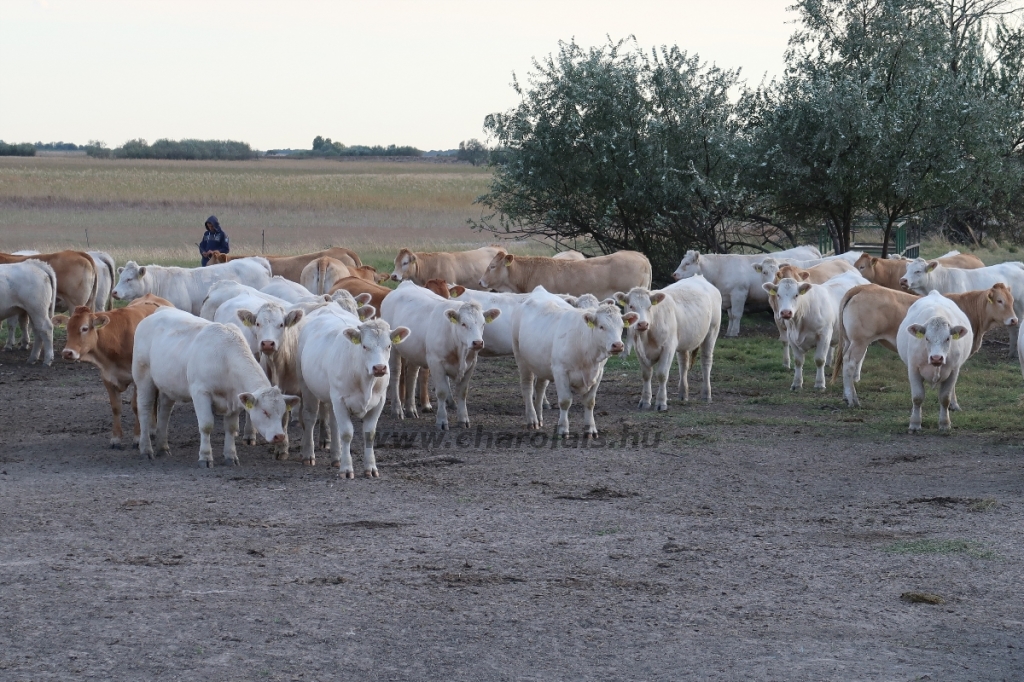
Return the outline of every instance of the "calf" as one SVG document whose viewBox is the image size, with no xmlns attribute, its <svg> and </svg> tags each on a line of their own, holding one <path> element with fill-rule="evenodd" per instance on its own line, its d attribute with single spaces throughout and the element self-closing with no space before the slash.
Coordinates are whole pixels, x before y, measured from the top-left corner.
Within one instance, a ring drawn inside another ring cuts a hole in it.
<svg viewBox="0 0 1024 682">
<path fill-rule="evenodd" d="M 636 286 L 650 287 L 652 279 L 652 269 L 649 261 L 643 254 L 633 251 L 621 251 L 608 255 L 582 260 L 563 260 L 541 257 L 515 256 L 500 250 L 494 257 L 479 281 L 480 289 L 492 289 L 499 292 L 530 293 L 539 285 L 553 293 L 569 294 L 577 296 L 590 292 L 600 299 L 612 296 L 618 291 L 624 291 Z"/>
<path fill-rule="evenodd" d="M 0 265 L 0 319 L 26 319 L 34 332 L 28 364 L 42 363 L 48 366 L 53 362 L 53 327 L 51 319 L 54 315 L 58 284 L 54 270 L 46 263 L 34 260 Z M 9 336 L 13 334 L 13 328 L 9 326 Z"/>
<path fill-rule="evenodd" d="M 862 254 L 854 264 L 862 276 L 870 282 L 884 286 L 891 289 L 905 290 L 901 283 L 909 264 L 914 261 L 907 259 L 883 259 L 866 254 Z M 962 254 L 958 252 L 951 252 L 935 260 L 946 267 L 966 269 L 975 269 L 984 267 L 984 263 L 977 257 L 970 254 Z"/>
<path fill-rule="evenodd" d="M 302 389 L 304 434 L 302 444 L 302 458 L 305 463 L 315 464 L 313 433 L 321 403 L 330 408 L 332 466 L 339 468 L 345 478 L 355 478 L 350 448 L 354 433 L 353 417 L 363 419 L 363 472 L 368 477 L 379 477 L 373 447 L 377 422 L 385 404 L 389 379 L 389 360 L 393 344 L 400 344 L 409 334 L 409 328 L 401 327 L 392 330 L 384 320 L 377 319 L 362 323 L 350 315 L 321 315 L 310 321 L 303 329 L 298 344 L 298 372 Z"/>
<path fill-rule="evenodd" d="M 763 288 L 771 296 L 775 296 L 779 319 L 784 321 L 788 341 L 794 357 L 794 376 L 791 389 L 797 390 L 803 387 L 803 367 L 805 354 L 811 347 L 815 349 L 816 374 L 814 387 L 822 391 L 826 388 L 824 368 L 836 325 L 837 309 L 830 292 L 824 285 L 816 285 L 806 282 L 799 283 L 794 279 L 786 278 L 776 283 L 764 283 Z"/>
<path fill-rule="evenodd" d="M 596 396 L 607 360 L 610 356 L 619 354 L 625 349 L 621 339 L 623 328 L 632 325 L 639 317 L 633 311 L 623 315 L 614 305 L 604 304 L 595 309 L 578 309 L 539 286 L 513 313 L 513 349 L 520 374 L 520 384 L 526 413 L 525 424 L 528 429 L 543 428 L 543 397 L 549 382 L 555 384 L 560 412 L 556 436 L 566 436 L 569 432 L 568 414 L 574 392 L 582 398 L 584 411 L 583 437 L 598 436 L 594 415 Z"/>
<path fill-rule="evenodd" d="M 477 288 L 479 279 L 493 258 L 501 249 L 489 246 L 468 251 L 454 252 L 414 252 L 406 248 L 401 249 L 395 259 L 391 279 L 397 282 L 410 280 L 422 287 L 430 279 L 443 279 L 452 284 L 461 284 L 470 288 Z"/>
<path fill-rule="evenodd" d="M 156 265 L 140 266 L 131 260 L 119 270 L 119 280 L 112 292 L 114 299 L 130 301 L 150 293 L 169 301 L 177 308 L 199 316 L 204 302 L 211 288 L 216 282 L 229 280 L 259 289 L 269 284 L 271 275 L 269 263 L 263 258 L 245 258 L 227 263 L 196 268 L 165 267 Z"/>
<path fill-rule="evenodd" d="M 269 262 L 273 276 L 280 276 L 292 281 L 298 282 L 303 269 L 308 263 L 321 257 L 331 257 L 349 266 L 356 267 L 361 266 L 362 262 L 356 253 L 343 247 L 333 247 L 322 251 L 293 256 L 266 256 L 222 254 L 217 251 L 211 252 L 209 264 L 217 264 L 229 262 L 237 259 L 259 257 L 264 258 Z"/>
<path fill-rule="evenodd" d="M 273 387 L 236 328 L 204 320 L 183 311 L 164 308 L 142 320 L 136 327 L 132 365 L 132 376 L 137 391 L 141 454 L 150 460 L 155 455 L 151 441 L 151 416 L 159 398 L 156 429 L 157 451 L 168 452 L 168 422 L 174 402 L 192 402 L 198 421 L 200 433 L 199 463 L 201 467 L 213 466 L 211 438 L 215 413 L 224 415 L 224 464 L 238 464 L 235 445 L 239 413 L 244 409 L 257 430 L 271 443 L 281 443 L 287 438 L 283 427 L 286 412 L 299 403 L 300 397 L 281 393 L 279 388 Z"/>
<path fill-rule="evenodd" d="M 925 395 L 925 381 L 939 386 L 939 430 L 948 432 L 951 428 L 949 410 L 962 363 L 969 357 L 973 338 L 966 315 L 952 301 L 933 291 L 912 304 L 899 328 L 897 343 L 899 354 L 907 367 L 912 397 L 912 412 L 908 431 L 915 434 L 921 430 L 921 409 Z"/>
<path fill-rule="evenodd" d="M 68 361 L 90 363 L 97 367 L 107 392 L 113 419 L 111 447 L 117 449 L 122 447 L 123 432 L 121 423 L 122 411 L 121 395 L 132 383 L 132 362 L 135 331 L 141 321 L 162 307 L 172 307 L 169 301 L 147 294 L 123 308 L 98 313 L 85 306 L 78 306 L 70 316 L 58 315 L 53 318 L 53 324 L 67 325 L 67 340 L 61 356 Z M 132 409 L 135 414 L 134 443 L 139 443 L 139 424 L 137 394 L 132 396 Z"/>
<path fill-rule="evenodd" d="M 479 354 L 485 347 L 482 335 L 484 325 L 498 318 L 502 312 L 497 309 L 484 310 L 480 304 L 473 302 L 460 303 L 448 300 L 410 282 L 404 282 L 382 302 L 381 317 L 393 327 L 406 326 L 412 330 L 406 341 L 397 347 L 392 361 L 397 363 L 398 356 L 415 367 L 428 366 L 437 401 L 436 426 L 443 431 L 449 428 L 446 403 L 448 396 L 453 393 L 457 410 L 457 423 L 468 428 L 469 420 L 466 403 L 470 380 Z M 415 404 L 407 404 L 404 411 L 398 393 L 398 382 L 393 380 L 393 408 L 396 417 L 403 418 L 406 410 L 416 417 Z"/>
<path fill-rule="evenodd" d="M 617 293 L 616 298 L 625 311 L 638 314 L 637 321 L 629 329 L 628 333 L 640 362 L 643 385 L 639 409 L 649 409 L 652 404 L 652 378 L 658 381 L 658 390 L 654 405 L 657 411 L 668 410 L 667 384 L 674 356 L 678 356 L 679 373 L 679 399 L 686 403 L 689 399 L 688 373 L 692 354 L 700 349 L 703 375 L 701 398 L 708 403 L 712 402 L 710 377 L 713 361 L 714 347 L 718 337 L 722 311 L 721 293 L 700 275 L 677 282 L 659 291 L 635 288 L 626 293 Z"/>
</svg>

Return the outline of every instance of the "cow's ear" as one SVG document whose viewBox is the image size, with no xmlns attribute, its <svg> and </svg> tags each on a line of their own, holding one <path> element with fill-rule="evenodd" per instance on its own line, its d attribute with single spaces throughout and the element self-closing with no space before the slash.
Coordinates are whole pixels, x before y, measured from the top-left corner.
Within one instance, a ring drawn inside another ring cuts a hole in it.
<svg viewBox="0 0 1024 682">
<path fill-rule="evenodd" d="M 416 261 L 416 256 L 414 252 L 409 251 L 407 252 L 408 256 L 408 263 L 412 263 Z"/>
<path fill-rule="evenodd" d="M 386 281 L 390 279 L 390 275 L 385 273 L 378 273 L 374 275 L 374 279 L 377 284 L 381 284 Z"/>
<path fill-rule="evenodd" d="M 578 302 L 578 298 L 574 296 L 570 295 L 564 295 L 562 299 L 575 308 Z"/>
<path fill-rule="evenodd" d="M 957 340 L 963 336 L 967 333 L 967 329 L 963 326 L 958 325 L 950 330 L 952 339 Z"/>
<path fill-rule="evenodd" d="M 501 310 L 496 308 L 492 308 L 484 312 L 484 319 L 487 324 L 491 323 L 501 315 Z"/>
<path fill-rule="evenodd" d="M 92 320 L 94 328 L 99 329 L 107 325 L 110 321 L 109 315 L 104 314 L 98 314 L 93 317 Z"/>
<path fill-rule="evenodd" d="M 799 286 L 798 291 L 798 295 L 803 295 L 807 293 L 811 289 L 812 285 L 805 282 Z"/>
<path fill-rule="evenodd" d="M 870 260 L 871 265 L 874 266 L 880 259 L 877 257 L 871 257 Z"/>
<path fill-rule="evenodd" d="M 804 281 L 808 280 L 810 276 L 810 272 L 803 271 L 798 274 L 799 278 L 803 281 Z"/>
<path fill-rule="evenodd" d="M 293 395 L 284 395 L 283 397 L 286 405 L 286 409 L 289 411 L 298 406 L 301 402 L 301 397 Z"/>
<path fill-rule="evenodd" d="M 304 311 L 300 309 L 296 309 L 289 312 L 284 319 L 284 325 L 286 328 L 291 327 L 298 323 L 304 317 Z"/>
<path fill-rule="evenodd" d="M 515 258 L 513 254 L 506 254 L 503 261 L 505 266 L 507 267 L 511 265 L 514 261 Z"/>
<path fill-rule="evenodd" d="M 762 283 L 762 288 L 767 292 L 769 296 L 775 296 L 777 293 L 777 285 L 774 283 Z"/>
<path fill-rule="evenodd" d="M 615 292 L 613 295 L 614 303 L 619 306 L 624 308 L 628 302 L 628 295 L 624 292 Z"/>
<path fill-rule="evenodd" d="M 452 298 L 457 298 L 463 294 L 466 290 L 465 286 L 459 285 L 455 285 L 449 288 L 449 296 Z"/>
<path fill-rule="evenodd" d="M 588 327 L 593 328 L 596 326 L 597 319 L 595 314 L 591 312 L 584 313 L 584 319 Z"/>
<path fill-rule="evenodd" d="M 343 331 L 343 335 L 354 344 L 359 345 L 361 342 L 361 336 L 359 330 L 350 326 Z"/>
<path fill-rule="evenodd" d="M 627 328 L 636 322 L 639 318 L 638 314 L 634 312 L 630 312 L 622 316 L 623 323 L 623 327 Z"/>
<path fill-rule="evenodd" d="M 249 327 L 255 325 L 256 319 L 255 314 L 248 310 L 244 309 L 240 309 L 235 313 L 244 326 Z"/>
<path fill-rule="evenodd" d="M 408 337 L 411 331 L 408 327 L 401 326 L 392 330 L 391 340 L 393 344 L 400 344 Z"/>
<path fill-rule="evenodd" d="M 357 311 L 360 321 L 364 321 L 373 317 L 376 315 L 377 311 L 375 307 L 370 305 L 365 305 L 359 307 Z"/>
<path fill-rule="evenodd" d="M 368 293 L 364 292 L 354 297 L 356 302 L 361 305 L 370 303 L 372 299 L 372 295 Z"/>
<path fill-rule="evenodd" d="M 925 327 L 918 324 L 914 324 L 909 326 L 907 331 L 911 334 L 918 338 L 924 338 L 925 334 Z"/>
<path fill-rule="evenodd" d="M 138 277 L 142 277 L 146 275 L 147 268 L 146 266 L 142 266 L 138 268 Z"/>
<path fill-rule="evenodd" d="M 239 400 L 245 408 L 247 410 L 252 410 L 255 406 L 256 400 L 255 396 L 251 393 L 242 393 L 237 396 Z"/>
<path fill-rule="evenodd" d="M 322 300 L 327 303 L 333 303 L 334 299 L 332 295 L 330 294 L 325 294 L 321 295 Z"/>
<path fill-rule="evenodd" d="M 118 267 L 116 271 L 118 275 L 119 275 L 123 272 L 125 268 L 123 267 Z"/>
<path fill-rule="evenodd" d="M 61 314 L 51 317 L 51 323 L 55 325 L 66 325 L 69 321 L 70 318 L 67 315 Z"/>
<path fill-rule="evenodd" d="M 459 324 L 459 319 L 458 310 L 449 308 L 445 312 L 447 319 L 454 324 Z"/>
<path fill-rule="evenodd" d="M 987 300 L 989 304 L 994 304 L 995 300 L 994 301 L 994 296 L 991 290 L 990 290 L 987 296 Z"/>
<path fill-rule="evenodd" d="M 753 263 L 753 268 L 756 272 L 761 273 L 763 272 L 763 267 L 761 263 L 755 263 L 754 265 Z"/>
<path fill-rule="evenodd" d="M 939 264 L 937 260 L 933 260 L 928 262 L 926 267 L 925 272 L 932 272 L 938 265 Z"/>
<path fill-rule="evenodd" d="M 601 301 L 600 300 L 600 305 L 611 305 L 623 307 L 616 299 L 612 298 L 607 298 Z"/>
<path fill-rule="evenodd" d="M 652 305 L 656 305 L 664 301 L 667 295 L 663 292 L 656 292 L 651 294 L 650 298 L 652 303 Z"/>
</svg>

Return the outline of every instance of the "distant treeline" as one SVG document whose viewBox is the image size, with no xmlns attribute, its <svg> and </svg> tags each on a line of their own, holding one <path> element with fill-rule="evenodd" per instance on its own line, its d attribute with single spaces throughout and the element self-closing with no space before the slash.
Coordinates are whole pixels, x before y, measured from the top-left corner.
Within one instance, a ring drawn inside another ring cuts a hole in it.
<svg viewBox="0 0 1024 682">
<path fill-rule="evenodd" d="M 298 158 L 355 156 L 360 157 L 372 157 L 423 156 L 424 152 L 416 147 L 390 145 L 386 147 L 378 145 L 371 146 L 359 145 L 347 146 L 339 142 L 333 142 L 330 137 L 315 136 L 310 150 L 298 150 L 288 149 L 268 150 L 267 155 L 285 155 Z"/>
<path fill-rule="evenodd" d="M 125 143 L 120 147 L 110 150 L 101 143 L 93 143 L 85 149 L 90 156 L 141 159 L 211 160 L 241 160 L 255 158 L 257 154 L 248 143 L 228 140 L 209 140 L 187 139 L 177 141 L 165 139 L 158 140 L 151 145 L 143 139 L 135 139 Z"/>
<path fill-rule="evenodd" d="M 0 141 L 0 156 L 34 156 L 36 153 L 36 149 L 34 145 L 30 143 L 10 144 Z"/>
</svg>

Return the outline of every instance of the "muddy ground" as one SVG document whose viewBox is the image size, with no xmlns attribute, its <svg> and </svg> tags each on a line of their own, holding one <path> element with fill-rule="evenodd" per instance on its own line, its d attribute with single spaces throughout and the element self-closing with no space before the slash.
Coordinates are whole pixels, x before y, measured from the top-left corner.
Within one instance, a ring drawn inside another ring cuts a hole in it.
<svg viewBox="0 0 1024 682">
<path fill-rule="evenodd" d="M 555 448 L 514 441 L 522 412 L 512 360 L 482 361 L 471 396 L 472 434 L 431 446 L 392 439 L 378 450 L 381 479 L 344 481 L 328 468 L 274 460 L 267 445 L 239 446 L 241 466 L 197 469 L 198 433 L 190 406 L 178 406 L 172 420 L 172 454 L 153 463 L 141 462 L 136 451 L 108 449 L 110 415 L 105 392 L 93 367 L 56 362 L 52 369 L 26 367 L 24 353 L 0 354 L 0 615 L 0 679 L 409 680 L 1024 680 L 1024 550 L 1021 543 L 1024 473 L 1020 440 L 958 433 L 952 437 L 834 429 L 834 420 L 797 410 L 772 423 L 786 408 L 748 403 L 739 386 L 717 386 L 713 406 L 673 403 L 667 415 L 638 414 L 633 408 L 639 388 L 635 374 L 609 370 L 598 399 L 602 449 Z M 400 424 L 386 415 L 380 432 L 432 433 L 433 416 Z M 647 445 L 635 446 L 631 434 L 646 434 Z"/>
</svg>

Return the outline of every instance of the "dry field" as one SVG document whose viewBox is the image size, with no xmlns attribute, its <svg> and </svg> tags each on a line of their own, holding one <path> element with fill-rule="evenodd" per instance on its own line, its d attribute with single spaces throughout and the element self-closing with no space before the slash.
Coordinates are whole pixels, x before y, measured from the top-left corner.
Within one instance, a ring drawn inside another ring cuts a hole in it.
<svg viewBox="0 0 1024 682">
<path fill-rule="evenodd" d="M 936 393 L 928 392 L 923 435 L 905 434 L 910 404 L 905 369 L 895 354 L 873 347 L 864 365 L 860 410 L 844 407 L 840 386 L 792 394 L 770 318 L 752 313 L 739 339 L 721 339 L 716 350 L 712 405 L 671 403 L 668 413 L 638 412 L 639 378 L 636 357 L 609 362 L 598 398 L 596 447 L 522 432 L 517 374 L 512 359 L 481 360 L 469 395 L 472 429 L 436 434 L 432 416 L 399 422 L 386 412 L 378 428 L 380 480 L 342 481 L 328 468 L 275 460 L 266 445 L 239 446 L 240 466 L 197 469 L 198 433 L 192 408 L 179 405 L 172 416 L 171 456 L 143 463 L 135 450 L 109 450 L 110 415 L 106 394 L 93 367 L 56 361 L 52 368 L 27 367 L 25 352 L 0 354 L 0 574 L 0 680 L 783 680 L 1024 680 L 1024 607 L 1018 589 L 1024 578 L 1024 449 L 1021 445 L 1022 379 L 1016 363 L 1006 360 L 1006 333 L 992 333 L 961 375 L 951 437 L 936 434 Z M 206 213 L 219 212 L 234 239 L 265 216 L 308 216 L 288 225 L 314 240 L 279 245 L 289 252 L 337 233 L 352 237 L 345 244 L 371 250 L 397 204 L 440 205 L 453 221 L 442 243 L 475 243 L 479 236 L 460 227 L 487 175 L 463 167 L 271 162 L 244 164 L 146 164 L 50 159 L 0 163 L 0 248 L 40 246 L 38 239 L 82 226 L 108 227 L 119 258 L 174 248 L 175 234 L 192 242 Z M 375 187 L 366 223 L 344 223 L 345 207 L 326 202 L 303 213 L 271 203 L 229 203 L 249 186 L 239 179 L 216 210 L 189 203 L 189 173 L 209 174 L 209 186 L 252 175 L 260 188 L 294 181 L 301 195 L 317 176 L 334 188 Z M 137 203 L 91 174 L 135 176 L 147 195 L 169 203 Z M 409 208 L 405 234 L 436 240 L 435 213 Z M 992 262 L 1016 256 L 999 248 L 980 254 Z M 49 188 L 29 198 L 32 172 Z M 77 193 L 85 186 L 105 200 L 91 205 Z"/>
</svg>

